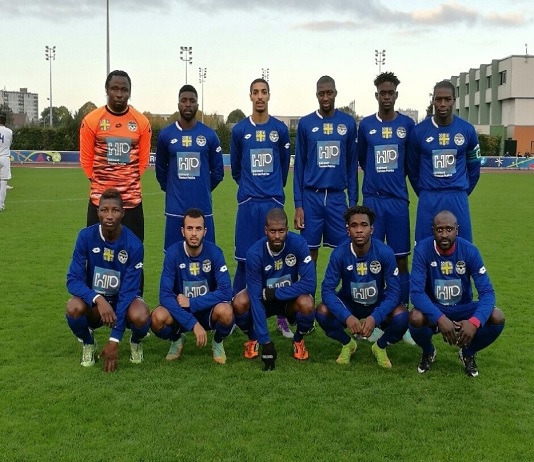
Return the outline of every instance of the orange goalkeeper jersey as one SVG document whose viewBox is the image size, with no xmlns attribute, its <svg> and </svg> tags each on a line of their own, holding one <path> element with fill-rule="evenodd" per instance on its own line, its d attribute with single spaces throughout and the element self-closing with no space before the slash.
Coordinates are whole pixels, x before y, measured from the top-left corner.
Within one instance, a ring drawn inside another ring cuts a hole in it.
<svg viewBox="0 0 534 462">
<path fill-rule="evenodd" d="M 90 198 L 93 204 L 98 205 L 99 199 L 103 191 L 109 188 L 115 188 L 121 193 L 125 208 L 132 208 L 140 204 L 142 199 L 140 179 L 149 162 L 151 139 L 151 128 L 148 119 L 130 105 L 124 114 L 117 114 L 110 111 L 105 105 L 91 112 L 84 118 L 80 128 L 80 163 L 86 175 L 91 181 Z"/>
</svg>

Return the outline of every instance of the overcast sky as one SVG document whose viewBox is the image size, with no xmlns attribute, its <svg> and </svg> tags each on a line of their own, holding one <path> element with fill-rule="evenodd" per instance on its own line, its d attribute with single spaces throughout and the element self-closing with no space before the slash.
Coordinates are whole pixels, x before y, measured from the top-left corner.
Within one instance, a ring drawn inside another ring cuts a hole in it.
<svg viewBox="0 0 534 462">
<path fill-rule="evenodd" d="M 315 84 L 320 75 L 331 75 L 336 81 L 338 91 L 337 106 L 343 106 L 355 99 L 357 114 L 366 115 L 376 111 L 373 82 L 380 69 L 375 63 L 375 50 L 387 50 L 382 71 L 394 71 L 401 81 L 397 107 L 418 109 L 421 116 L 429 102 L 429 93 L 436 82 L 489 62 L 512 55 L 524 55 L 526 48 L 534 50 L 533 7 L 531 1 L 471 1 L 468 6 L 458 2 L 413 0 L 407 3 L 366 0 L 193 0 L 110 0 L 111 69 L 124 69 L 132 78 L 132 104 L 140 110 L 166 114 L 176 111 L 178 89 L 185 83 L 186 63 L 180 60 L 179 46 L 191 46 L 193 61 L 188 67 L 188 83 L 198 87 L 200 104 L 202 95 L 198 67 L 207 67 L 207 78 L 204 84 L 204 108 L 206 113 L 218 112 L 226 117 L 231 110 L 239 108 L 248 114 L 251 108 L 248 92 L 250 82 L 268 68 L 271 88 L 270 114 L 279 115 L 303 115 L 316 109 Z M 22 86 L 39 95 L 40 111 L 49 104 L 49 64 L 45 59 L 45 45 L 56 46 L 56 60 L 52 62 L 53 106 L 63 105 L 74 111 L 89 100 L 100 106 L 105 103 L 106 51 L 106 0 L 0 0 L 2 15 L 2 63 L 0 67 L 0 88 L 17 91 Z"/>
</svg>

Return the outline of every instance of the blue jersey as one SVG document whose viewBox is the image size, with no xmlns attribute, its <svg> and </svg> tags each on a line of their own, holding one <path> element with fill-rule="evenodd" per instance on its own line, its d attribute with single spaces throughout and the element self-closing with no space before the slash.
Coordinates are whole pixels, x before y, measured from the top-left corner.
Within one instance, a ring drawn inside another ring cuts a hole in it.
<svg viewBox="0 0 534 462">
<path fill-rule="evenodd" d="M 277 300 L 290 301 L 301 295 L 315 293 L 316 285 L 316 270 L 310 254 L 306 240 L 299 235 L 288 231 L 283 249 L 277 254 L 273 254 L 268 245 L 267 237 L 265 237 L 256 242 L 248 251 L 246 257 L 246 277 L 247 287 L 254 324 L 258 339 L 261 344 L 268 343 L 270 340 L 265 311 L 262 300 L 262 289 L 267 288 L 275 288 L 275 296 Z"/>
<path fill-rule="evenodd" d="M 162 190 L 166 192 L 165 199 L 165 213 L 172 216 L 183 215 L 191 207 L 199 208 L 207 215 L 212 215 L 212 202 L 211 191 L 223 180 L 224 170 L 222 151 L 218 137 L 214 131 L 202 123 L 197 121 L 194 128 L 185 130 L 181 128 L 177 122 L 168 126 L 161 131 L 158 137 L 156 155 L 156 177 Z"/>
<path fill-rule="evenodd" d="M 323 189 L 341 191 L 347 189 L 349 205 L 356 205 L 358 197 L 356 140 L 357 134 L 356 122 L 352 116 L 335 109 L 334 117 L 323 118 L 318 111 L 301 118 L 298 125 L 294 169 L 294 199 L 296 208 L 302 207 L 304 189 Z"/>
<path fill-rule="evenodd" d="M 429 237 L 417 243 L 414 252 L 412 270 L 410 298 L 415 308 L 424 313 L 433 324 L 437 324 L 438 319 L 444 314 L 442 310 L 449 312 L 454 311 L 454 307 L 463 305 L 473 301 L 473 296 L 471 284 L 471 278 L 477 290 L 479 302 L 474 316 L 484 325 L 491 314 L 496 302 L 494 290 L 485 268 L 480 254 L 477 248 L 467 240 L 457 237 L 454 250 L 450 256 L 443 255 L 438 251 L 433 237 Z"/>
<path fill-rule="evenodd" d="M 394 120 L 386 121 L 381 120 L 377 114 L 366 117 L 360 122 L 358 130 L 358 159 L 360 166 L 364 172 L 364 177 L 362 187 L 362 193 L 364 197 L 388 197 L 409 200 L 406 182 L 406 146 L 411 132 L 415 124 L 411 118 L 397 112 Z"/>
<path fill-rule="evenodd" d="M 163 269 L 160 282 L 160 304 L 166 308 L 177 322 L 188 330 L 192 330 L 197 321 L 193 313 L 212 308 L 219 303 L 230 302 L 232 297 L 231 281 L 225 261 L 222 250 L 211 242 L 203 241 L 202 250 L 199 255 L 194 257 L 187 254 L 185 241 L 180 241 L 168 248 L 165 254 Z M 177 294 L 182 294 L 191 299 L 189 308 L 184 308 L 179 305 L 177 299 Z"/>
<path fill-rule="evenodd" d="M 126 227 L 122 225 L 122 231 L 118 239 L 113 242 L 106 241 L 102 235 L 100 223 L 80 230 L 77 238 L 70 266 L 67 275 L 67 288 L 70 294 L 81 298 L 88 306 L 92 306 L 96 297 L 101 295 L 114 306 L 117 320 L 111 331 L 110 337 L 120 341 L 125 331 L 127 310 L 131 303 L 140 292 L 141 277 L 143 264 L 144 250 L 142 242 Z"/>
<path fill-rule="evenodd" d="M 362 257 L 358 257 L 352 248 L 352 241 L 337 247 L 332 253 L 327 267 L 322 285 L 322 301 L 336 317 L 336 318 L 344 322 L 352 313 L 343 302 L 343 300 L 356 304 L 373 311 L 372 315 L 377 325 L 381 324 L 387 317 L 400 303 L 400 284 L 395 256 L 392 249 L 377 239 L 371 238 L 371 245 L 367 254 Z M 341 280 L 341 287 L 337 293 L 336 290 Z"/>
<path fill-rule="evenodd" d="M 438 126 L 435 122 L 433 117 L 429 117 L 414 127 L 409 138 L 408 151 L 408 177 L 417 196 L 421 190 L 452 190 L 465 191 L 470 194 L 478 181 L 480 174 L 480 152 L 477 134 L 472 124 L 458 117 L 454 116 L 451 124 L 447 126 Z"/>
<path fill-rule="evenodd" d="M 250 116 L 236 124 L 232 130 L 231 145 L 230 151 L 232 176 L 238 185 L 237 199 L 239 204 L 249 198 L 259 199 L 272 198 L 282 203 L 285 201 L 284 187 L 287 181 L 290 159 L 290 142 L 288 129 L 284 123 L 271 116 L 265 124 L 255 124 Z"/>
</svg>

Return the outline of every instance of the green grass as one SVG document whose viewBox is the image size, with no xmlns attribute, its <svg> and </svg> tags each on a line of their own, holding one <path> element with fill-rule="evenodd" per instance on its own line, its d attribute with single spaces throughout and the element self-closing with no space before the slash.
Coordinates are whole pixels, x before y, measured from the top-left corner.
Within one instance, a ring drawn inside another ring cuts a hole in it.
<svg viewBox="0 0 534 462">
<path fill-rule="evenodd" d="M 348 368 L 334 364 L 340 348 L 319 330 L 306 339 L 311 359 L 302 365 L 291 358 L 291 342 L 273 333 L 279 356 L 275 372 L 261 373 L 259 361 L 245 361 L 241 356 L 245 337 L 238 331 L 225 341 L 228 363 L 221 367 L 212 362 L 209 347 L 198 350 L 189 333 L 182 359 L 171 364 L 164 360 L 169 345 L 152 335 L 145 342 L 145 362 L 140 367 L 129 364 L 127 341 L 121 346 L 119 369 L 115 374 L 103 374 L 100 363 L 88 370 L 80 366 L 81 349 L 63 320 L 66 299 L 65 276 L 77 232 L 84 224 L 89 186 L 80 169 L 13 168 L 13 190 L 8 192 L 6 212 L 0 214 L 1 245 L 0 262 L 0 461 L 360 461 L 533 461 L 532 433 L 534 422 L 532 339 L 532 298 L 534 177 L 528 174 L 484 173 L 471 199 L 474 234 L 497 292 L 498 306 L 504 310 L 508 325 L 497 342 L 478 356 L 480 375 L 476 380 L 465 377 L 454 350 L 435 337 L 439 357 L 431 372 L 421 377 L 416 371 L 420 350 L 402 343 L 388 349 L 394 368 L 388 372 L 377 367 L 368 343 L 362 343 Z M 158 302 L 158 285 L 162 261 L 163 199 L 151 169 L 144 176 L 144 205 L 146 226 L 145 297 L 152 309 Z M 233 275 L 233 239 L 235 212 L 235 186 L 228 172 L 214 196 L 217 236 Z M 329 252 L 320 250 L 318 273 L 321 282 Z M 109 330 L 100 329 L 96 335 L 101 347 L 106 342 Z M 288 205 L 293 202 L 288 188 Z"/>
</svg>

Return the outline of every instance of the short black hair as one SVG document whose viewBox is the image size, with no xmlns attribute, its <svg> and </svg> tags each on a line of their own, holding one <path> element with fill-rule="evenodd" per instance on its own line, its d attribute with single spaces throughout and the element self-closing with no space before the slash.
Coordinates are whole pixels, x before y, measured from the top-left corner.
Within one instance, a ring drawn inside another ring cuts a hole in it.
<svg viewBox="0 0 534 462">
<path fill-rule="evenodd" d="M 433 95 L 435 95 L 437 89 L 440 88 L 450 89 L 451 90 L 453 99 L 455 99 L 456 98 L 455 93 L 455 87 L 450 80 L 443 80 L 441 81 L 436 83 L 433 90 Z"/>
<path fill-rule="evenodd" d="M 5 125 L 7 121 L 7 118 L 5 114 L 0 114 L 0 124 L 1 124 Z"/>
<path fill-rule="evenodd" d="M 374 81 L 374 85 L 377 87 L 381 84 L 385 82 L 389 82 L 393 83 L 396 88 L 400 83 L 400 81 L 396 75 L 392 72 L 383 72 L 376 77 Z"/>
<path fill-rule="evenodd" d="M 123 208 L 123 201 L 122 197 L 120 193 L 117 189 L 113 188 L 107 188 L 101 195 L 99 199 L 99 207 L 103 200 L 115 200 L 119 203 L 121 208 Z"/>
<path fill-rule="evenodd" d="M 252 87 L 257 83 L 263 83 L 267 86 L 267 90 L 269 94 L 270 92 L 270 87 L 268 81 L 263 78 L 255 78 L 250 85 L 250 94 L 252 94 Z"/>
<path fill-rule="evenodd" d="M 357 205 L 355 206 L 349 207 L 346 211 L 343 216 L 346 224 L 349 225 L 350 218 L 354 215 L 357 214 L 367 215 L 369 219 L 370 225 L 374 224 L 376 218 L 376 214 L 373 210 L 369 208 L 364 206 Z"/>
<path fill-rule="evenodd" d="M 335 80 L 331 77 L 327 75 L 323 75 L 325 76 L 320 77 L 317 82 L 317 86 L 319 86 L 321 84 L 328 83 L 332 83 L 335 89 Z"/>
<path fill-rule="evenodd" d="M 124 77 L 128 80 L 129 85 L 131 90 L 131 80 L 129 76 L 125 71 L 119 70 L 115 70 L 111 72 L 110 72 L 106 79 L 105 85 L 105 89 L 107 90 L 109 86 L 109 84 L 113 76 Z"/>
<path fill-rule="evenodd" d="M 265 221 L 266 226 L 269 221 L 279 222 L 284 221 L 287 227 L 288 224 L 288 218 L 286 212 L 281 208 L 273 208 L 268 211 L 268 212 L 266 216 L 266 223 Z"/>
<path fill-rule="evenodd" d="M 203 212 L 200 208 L 191 208 L 187 209 L 184 215 L 184 223 L 186 217 L 196 218 L 200 218 L 201 217 L 205 222 L 205 216 Z"/>
<path fill-rule="evenodd" d="M 193 92 L 198 99 L 198 95 L 197 91 L 192 85 L 186 84 L 187 85 L 182 86 L 179 91 L 179 98 L 181 94 L 185 92 Z"/>
</svg>

